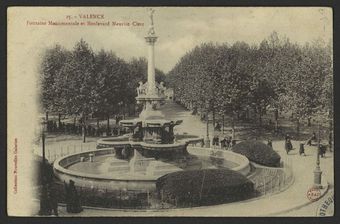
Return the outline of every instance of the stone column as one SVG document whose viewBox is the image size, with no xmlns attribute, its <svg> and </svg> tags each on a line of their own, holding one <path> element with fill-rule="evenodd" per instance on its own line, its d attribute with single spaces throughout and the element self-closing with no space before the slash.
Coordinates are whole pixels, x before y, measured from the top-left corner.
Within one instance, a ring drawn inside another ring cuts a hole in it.
<svg viewBox="0 0 340 224">
<path fill-rule="evenodd" d="M 148 36 L 144 38 L 146 39 L 146 41 L 149 46 L 148 47 L 148 95 L 155 95 L 156 93 L 155 76 L 155 72 L 154 49 L 154 45 L 157 40 L 157 37 L 155 36 Z"/>
</svg>

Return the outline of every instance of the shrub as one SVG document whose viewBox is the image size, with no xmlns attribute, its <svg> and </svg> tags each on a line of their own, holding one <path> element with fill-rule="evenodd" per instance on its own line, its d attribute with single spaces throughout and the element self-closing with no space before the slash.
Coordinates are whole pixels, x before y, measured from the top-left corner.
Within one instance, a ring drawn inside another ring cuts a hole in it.
<svg viewBox="0 0 340 224">
<path fill-rule="evenodd" d="M 247 140 L 249 141 L 244 141 L 239 143 L 232 147 L 233 152 L 241 154 L 245 156 L 251 161 L 257 163 L 261 165 L 273 167 L 279 167 L 280 165 L 280 160 L 281 158 L 278 153 L 274 151 L 271 147 L 259 141 L 253 141 Z"/>
<path fill-rule="evenodd" d="M 157 179 L 156 184 L 156 188 L 163 201 L 169 203 L 177 205 L 179 207 L 194 206 L 218 204 L 225 203 L 247 199 L 252 195 L 254 188 L 253 183 L 241 174 L 235 171 L 227 169 L 204 169 L 202 170 L 197 170 L 179 171 L 165 175 Z"/>
</svg>

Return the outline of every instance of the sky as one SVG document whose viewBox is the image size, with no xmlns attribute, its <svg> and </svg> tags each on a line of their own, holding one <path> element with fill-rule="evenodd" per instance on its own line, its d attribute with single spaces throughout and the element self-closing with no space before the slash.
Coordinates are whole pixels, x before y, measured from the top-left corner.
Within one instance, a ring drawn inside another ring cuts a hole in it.
<svg viewBox="0 0 340 224">
<path fill-rule="evenodd" d="M 238 41 L 244 41 L 250 44 L 260 42 L 269 36 L 273 31 L 277 31 L 280 36 L 286 36 L 293 42 L 297 42 L 301 44 L 318 39 L 322 39 L 328 42 L 332 36 L 332 8 L 302 7 L 197 7 L 155 7 L 154 21 L 156 34 L 159 37 L 155 49 L 155 59 L 156 67 L 167 73 L 187 51 L 204 42 L 231 43 Z M 21 28 L 15 30 L 22 32 L 24 38 L 30 35 L 29 43 L 25 43 L 26 46 L 31 44 L 30 53 L 41 55 L 45 47 L 50 47 L 58 43 L 71 50 L 75 43 L 82 38 L 96 51 L 102 49 L 111 50 L 127 61 L 134 57 L 147 57 L 147 50 L 144 38 L 148 30 L 149 20 L 146 8 L 142 7 L 129 8 L 125 7 L 91 7 L 73 8 L 69 7 L 47 8 L 39 8 L 27 8 L 16 15 L 16 26 Z M 93 21 L 130 23 L 130 26 L 112 26 L 108 27 L 98 26 L 49 26 L 27 25 L 27 21 L 67 21 L 66 16 L 73 16 L 72 21 L 86 21 L 79 18 L 79 14 L 97 14 L 104 15 L 104 19 L 86 19 Z M 144 23 L 144 26 L 132 26 L 133 21 Z"/>
</svg>

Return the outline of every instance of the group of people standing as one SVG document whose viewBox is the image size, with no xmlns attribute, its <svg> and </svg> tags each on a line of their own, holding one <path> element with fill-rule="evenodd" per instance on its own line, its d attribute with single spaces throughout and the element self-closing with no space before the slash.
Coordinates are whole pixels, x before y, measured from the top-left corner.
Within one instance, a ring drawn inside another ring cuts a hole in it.
<svg viewBox="0 0 340 224">
<path fill-rule="evenodd" d="M 232 137 L 233 135 L 233 130 L 230 132 L 232 132 L 231 134 L 232 136 L 227 136 L 219 137 L 218 133 L 222 132 L 221 131 L 222 126 L 221 125 L 218 121 L 214 127 L 215 134 L 212 140 L 212 144 L 215 148 L 216 147 L 220 146 L 222 150 L 223 149 L 229 149 L 236 144 L 236 140 Z"/>
<path fill-rule="evenodd" d="M 234 140 L 230 135 L 229 137 L 225 136 L 220 140 L 219 136 L 217 135 L 215 135 L 212 140 L 212 145 L 216 147 L 220 146 L 223 149 L 229 149 L 236 144 L 236 140 Z"/>
</svg>

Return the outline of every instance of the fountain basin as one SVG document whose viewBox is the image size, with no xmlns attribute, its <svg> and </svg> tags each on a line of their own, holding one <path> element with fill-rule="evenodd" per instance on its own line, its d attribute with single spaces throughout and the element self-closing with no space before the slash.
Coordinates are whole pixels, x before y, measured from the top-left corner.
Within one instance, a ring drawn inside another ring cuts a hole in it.
<svg viewBox="0 0 340 224">
<path fill-rule="evenodd" d="M 156 189 L 155 185 L 157 178 L 158 178 L 165 173 L 161 171 L 162 164 L 158 162 L 148 161 L 161 168 L 157 168 L 159 175 L 151 176 L 127 172 L 126 166 L 123 164 L 119 164 L 119 166 L 114 167 L 114 172 L 106 171 L 108 172 L 102 172 L 97 168 L 103 164 L 100 161 L 88 162 L 89 154 L 93 154 L 95 159 L 100 158 L 114 157 L 116 150 L 113 148 L 106 148 L 102 149 L 73 154 L 59 158 L 55 161 L 53 166 L 55 175 L 62 181 L 66 181 L 67 182 L 72 179 L 77 186 L 83 187 L 113 190 L 123 190 L 140 191 L 144 192 L 148 191 L 152 191 Z M 188 146 L 187 149 L 188 153 L 193 156 L 198 156 L 209 159 L 219 159 L 225 164 L 229 162 L 237 165 L 231 168 L 231 169 L 245 175 L 249 175 L 250 169 L 249 160 L 245 157 L 239 154 L 234 153 L 230 151 L 192 147 Z M 76 169 L 71 168 L 80 164 L 83 165 Z M 86 158 L 85 162 L 81 162 L 81 158 Z M 170 170 L 170 172 L 175 172 L 174 170 Z M 167 170 L 169 167 L 165 167 Z"/>
</svg>

